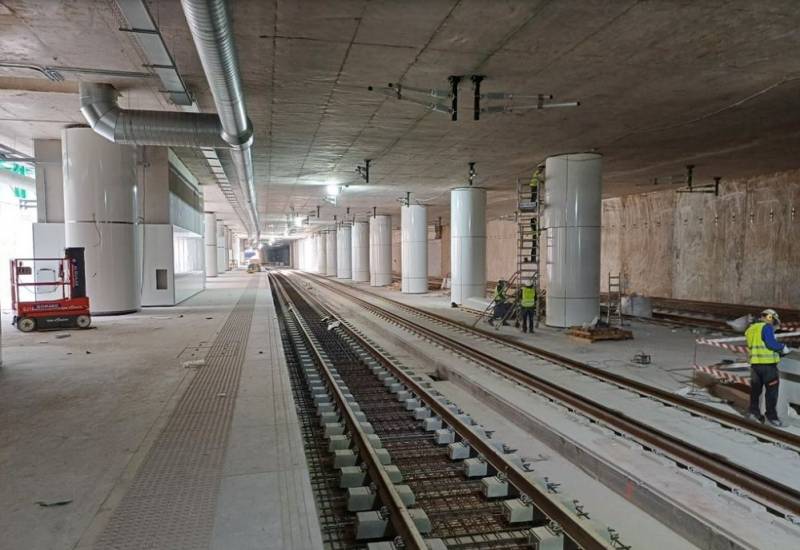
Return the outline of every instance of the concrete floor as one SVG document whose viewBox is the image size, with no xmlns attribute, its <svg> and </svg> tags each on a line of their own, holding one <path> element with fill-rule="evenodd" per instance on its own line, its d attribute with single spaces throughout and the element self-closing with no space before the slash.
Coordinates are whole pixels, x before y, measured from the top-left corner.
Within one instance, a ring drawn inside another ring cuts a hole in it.
<svg viewBox="0 0 800 550">
<path fill-rule="evenodd" d="M 196 371 L 191 362 L 201 360 L 252 276 L 237 272 L 209 280 L 207 290 L 174 308 L 149 308 L 132 315 L 94 319 L 94 330 L 23 334 L 10 327 L 11 316 L 3 313 L 3 365 L 0 375 L 0 548 L 48 549 L 88 548 L 100 533 L 152 443 Z M 281 513 L 316 519 L 315 514 L 298 514 L 313 505 L 298 434 L 291 425 L 293 408 L 265 278 L 259 292 L 222 474 L 213 539 L 215 548 L 238 548 L 273 547 L 319 548 L 319 528 L 300 519 L 288 521 Z M 278 448 L 282 457 L 272 457 L 266 450 Z M 69 502 L 55 507 L 39 504 Z"/>
</svg>

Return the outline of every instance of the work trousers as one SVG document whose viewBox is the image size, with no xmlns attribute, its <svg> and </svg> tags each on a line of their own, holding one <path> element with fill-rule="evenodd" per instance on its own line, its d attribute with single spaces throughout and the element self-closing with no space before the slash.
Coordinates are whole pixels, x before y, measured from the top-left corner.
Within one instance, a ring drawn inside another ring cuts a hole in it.
<svg viewBox="0 0 800 550">
<path fill-rule="evenodd" d="M 528 326 L 531 333 L 533 332 L 534 326 L 534 307 L 521 307 L 520 312 L 522 320 L 522 332 L 528 332 Z"/>
<path fill-rule="evenodd" d="M 756 364 L 751 366 L 750 412 L 760 416 L 760 398 L 763 389 L 765 393 L 765 400 L 766 418 L 773 420 L 778 420 L 776 408 L 779 391 L 779 373 L 777 364 Z"/>
</svg>

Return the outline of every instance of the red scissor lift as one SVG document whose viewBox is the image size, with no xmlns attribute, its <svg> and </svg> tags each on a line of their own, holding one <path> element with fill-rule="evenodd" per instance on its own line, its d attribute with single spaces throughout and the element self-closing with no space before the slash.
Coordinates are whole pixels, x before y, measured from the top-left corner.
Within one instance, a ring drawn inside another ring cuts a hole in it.
<svg viewBox="0 0 800 550">
<path fill-rule="evenodd" d="M 37 330 L 72 328 L 86 329 L 91 325 L 90 304 L 86 295 L 83 262 L 83 249 L 67 249 L 65 258 L 32 258 L 11 260 L 11 279 L 12 307 L 14 314 L 12 323 L 22 332 L 30 332 Z M 56 277 L 54 281 L 36 282 L 34 275 L 36 262 L 46 262 L 50 265 L 56 264 Z M 47 294 L 52 295 L 60 291 L 61 296 L 53 299 L 38 299 L 37 289 L 51 287 Z M 22 289 L 28 289 L 34 300 L 23 300 Z"/>
</svg>

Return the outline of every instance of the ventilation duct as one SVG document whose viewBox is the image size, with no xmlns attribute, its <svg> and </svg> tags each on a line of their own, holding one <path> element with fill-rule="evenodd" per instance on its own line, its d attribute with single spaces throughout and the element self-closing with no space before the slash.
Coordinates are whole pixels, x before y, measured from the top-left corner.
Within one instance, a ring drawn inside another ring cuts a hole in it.
<svg viewBox="0 0 800 550">
<path fill-rule="evenodd" d="M 117 91 L 110 84 L 80 83 L 81 111 L 92 128 L 106 139 L 120 144 L 205 148 L 224 148 L 229 150 L 257 240 L 260 236 L 260 225 L 255 196 L 252 154 L 253 128 L 247 116 L 232 30 L 225 0 L 182 0 L 182 4 L 193 39 L 215 102 L 217 114 L 136 110 L 124 110 L 117 105 Z"/>
<path fill-rule="evenodd" d="M 231 146 L 222 138 L 222 127 L 218 116 L 213 114 L 160 111 L 126 110 L 119 107 L 117 103 L 118 93 L 112 85 L 80 82 L 80 90 L 81 112 L 91 127 L 99 134 L 110 141 L 121 144 L 136 145 L 146 145 L 201 148 L 203 147 L 228 148 Z"/>
<path fill-rule="evenodd" d="M 231 155 L 238 178 L 244 189 L 250 211 L 256 224 L 257 239 L 260 233 L 256 203 L 251 147 L 253 138 L 253 130 L 247 115 L 232 28 L 225 0 L 181 0 L 185 16 L 211 91 L 223 130 L 223 138 L 231 147 Z"/>
</svg>

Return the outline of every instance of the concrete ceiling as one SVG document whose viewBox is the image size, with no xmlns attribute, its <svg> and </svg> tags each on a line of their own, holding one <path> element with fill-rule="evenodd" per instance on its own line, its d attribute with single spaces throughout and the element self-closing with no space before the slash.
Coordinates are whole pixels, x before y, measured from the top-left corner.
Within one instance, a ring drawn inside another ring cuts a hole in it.
<svg viewBox="0 0 800 550">
<path fill-rule="evenodd" d="M 465 183 L 468 161 L 477 162 L 478 184 L 490 188 L 490 215 L 497 216 L 513 211 L 513 188 L 543 157 L 564 152 L 594 150 L 605 155 L 605 192 L 608 196 L 652 190 L 652 179 L 683 173 L 684 164 L 697 164 L 696 181 L 709 182 L 712 176 L 731 178 L 798 167 L 800 67 L 800 5 L 795 1 L 703 1 L 365 0 L 237 0 L 230 3 L 249 114 L 254 124 L 256 181 L 262 220 L 278 232 L 290 211 L 305 215 L 322 203 L 322 218 L 372 209 L 395 213 L 406 191 L 433 207 L 432 217 L 447 213 L 447 189 Z M 145 72 L 142 59 L 129 34 L 121 32 L 114 1 L 0 0 L 0 60 Z M 81 122 L 74 80 L 111 81 L 125 93 L 122 104 L 131 108 L 171 109 L 155 78 L 115 78 L 66 72 L 66 83 L 51 83 L 32 71 L 0 71 L 0 142 L 25 150 L 34 137 L 56 137 L 64 123 Z M 557 100 L 581 100 L 580 108 L 486 115 L 479 121 L 471 120 L 471 84 L 463 82 L 460 120 L 366 90 L 392 82 L 424 88 L 445 88 L 449 74 L 484 74 L 483 92 L 553 93 Z M 214 109 L 178 0 L 149 1 L 150 9 L 187 83 L 196 93 L 202 110 Z M 199 154 L 190 150 L 176 151 L 204 184 L 213 181 Z M 329 183 L 352 184 L 339 195 L 336 208 L 321 200 Z M 367 158 L 372 159 L 371 184 L 362 186 L 353 170 Z"/>
</svg>

